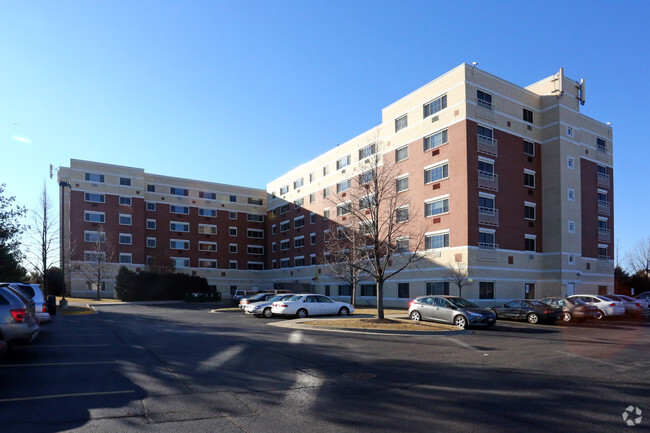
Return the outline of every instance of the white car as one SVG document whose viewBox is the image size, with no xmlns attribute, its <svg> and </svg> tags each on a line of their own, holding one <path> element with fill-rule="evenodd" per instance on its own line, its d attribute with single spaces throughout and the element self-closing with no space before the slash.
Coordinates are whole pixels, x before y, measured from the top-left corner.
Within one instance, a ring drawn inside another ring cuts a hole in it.
<svg viewBox="0 0 650 433">
<path fill-rule="evenodd" d="M 273 315 L 295 316 L 299 318 L 304 318 L 308 316 L 323 315 L 333 315 L 337 314 L 341 316 L 346 316 L 354 312 L 354 307 L 348 303 L 335 301 L 328 297 L 323 295 L 313 294 L 298 294 L 284 300 L 274 302 L 271 310 Z"/>
<path fill-rule="evenodd" d="M 647 309 L 647 300 L 634 299 L 629 297 L 625 295 L 606 295 L 610 298 L 616 301 L 621 301 L 626 309 L 626 314 L 633 316 L 637 316 Z"/>
<path fill-rule="evenodd" d="M 624 316 L 626 311 L 622 302 L 610 299 L 603 295 L 595 295 L 581 294 L 579 295 L 574 295 L 567 297 L 570 299 L 578 299 L 586 303 L 586 304 L 596 306 L 599 311 L 595 318 L 598 320 L 602 320 L 605 316 Z"/>
</svg>

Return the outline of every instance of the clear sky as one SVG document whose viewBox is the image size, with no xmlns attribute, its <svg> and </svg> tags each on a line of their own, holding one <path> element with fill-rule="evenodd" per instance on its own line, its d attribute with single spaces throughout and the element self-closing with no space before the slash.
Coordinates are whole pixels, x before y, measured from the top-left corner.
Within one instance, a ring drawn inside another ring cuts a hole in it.
<svg viewBox="0 0 650 433">
<path fill-rule="evenodd" d="M 56 181 L 49 179 L 49 165 L 68 166 L 70 158 L 139 167 L 153 173 L 261 188 L 274 178 L 380 123 L 382 108 L 462 63 L 479 62 L 478 68 L 525 87 L 564 68 L 566 75 L 574 79 L 585 78 L 587 102 L 581 112 L 600 121 L 613 123 L 615 166 L 615 236 L 623 253 L 641 237 L 650 236 L 650 180 L 648 135 L 640 128 L 649 121 L 650 2 L 646 1 L 362 1 L 276 1 L 122 0 L 0 1 L 0 183 L 7 183 L 6 192 L 28 207 L 34 207 L 44 181 L 56 199 Z"/>
</svg>

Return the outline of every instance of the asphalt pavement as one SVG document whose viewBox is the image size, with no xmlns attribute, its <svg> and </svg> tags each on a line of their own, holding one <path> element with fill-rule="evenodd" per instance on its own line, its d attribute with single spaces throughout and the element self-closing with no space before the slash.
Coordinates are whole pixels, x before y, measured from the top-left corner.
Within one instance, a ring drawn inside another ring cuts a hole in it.
<svg viewBox="0 0 650 433">
<path fill-rule="evenodd" d="M 499 321 L 495 329 L 437 335 L 379 335 L 318 331 L 290 326 L 269 326 L 290 323 L 285 319 L 257 319 L 235 311 L 210 313 L 210 304 L 176 304 L 95 306 L 97 315 L 56 316 L 54 322 L 44 325 L 38 339 L 30 345 L 14 348 L 0 364 L 0 430 L 27 432 L 168 432 L 278 432 L 295 431 L 322 432 L 475 432 L 496 431 L 560 432 L 567 431 L 612 432 L 630 428 L 625 420 L 637 420 L 636 407 L 643 412 L 634 432 L 650 427 L 650 322 L 621 321 L 563 326 Z"/>
</svg>

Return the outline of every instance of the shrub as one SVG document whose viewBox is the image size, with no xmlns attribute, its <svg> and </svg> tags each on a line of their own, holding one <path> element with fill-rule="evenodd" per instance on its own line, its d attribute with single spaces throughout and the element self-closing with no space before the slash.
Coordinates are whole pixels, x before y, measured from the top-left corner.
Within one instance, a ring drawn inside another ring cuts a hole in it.
<svg viewBox="0 0 650 433">
<path fill-rule="evenodd" d="M 124 301 L 172 300 L 180 300 L 184 299 L 186 293 L 206 293 L 210 292 L 206 278 L 179 273 L 167 273 L 163 274 L 145 271 L 137 273 L 128 270 L 126 267 L 122 266 L 119 271 L 116 280 L 116 294 L 118 298 Z"/>
</svg>

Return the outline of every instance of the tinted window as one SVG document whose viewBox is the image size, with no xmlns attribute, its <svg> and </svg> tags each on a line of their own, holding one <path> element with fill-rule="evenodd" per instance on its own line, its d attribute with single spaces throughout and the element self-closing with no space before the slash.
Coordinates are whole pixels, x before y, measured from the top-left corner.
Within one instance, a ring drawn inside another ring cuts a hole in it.
<svg viewBox="0 0 650 433">
<path fill-rule="evenodd" d="M 18 288 L 25 294 L 30 298 L 33 298 L 35 294 L 34 290 L 31 286 L 27 285 L 17 285 Z"/>
<path fill-rule="evenodd" d="M 3 294 L 0 294 L 0 305 L 8 305 L 9 303 L 9 301 L 5 298 Z"/>
<path fill-rule="evenodd" d="M 505 304 L 505 307 L 512 308 L 517 308 L 521 307 L 521 302 L 518 301 L 515 301 Z"/>
<path fill-rule="evenodd" d="M 332 303 L 332 300 L 324 296 L 317 296 L 318 302 L 325 303 Z"/>
</svg>

